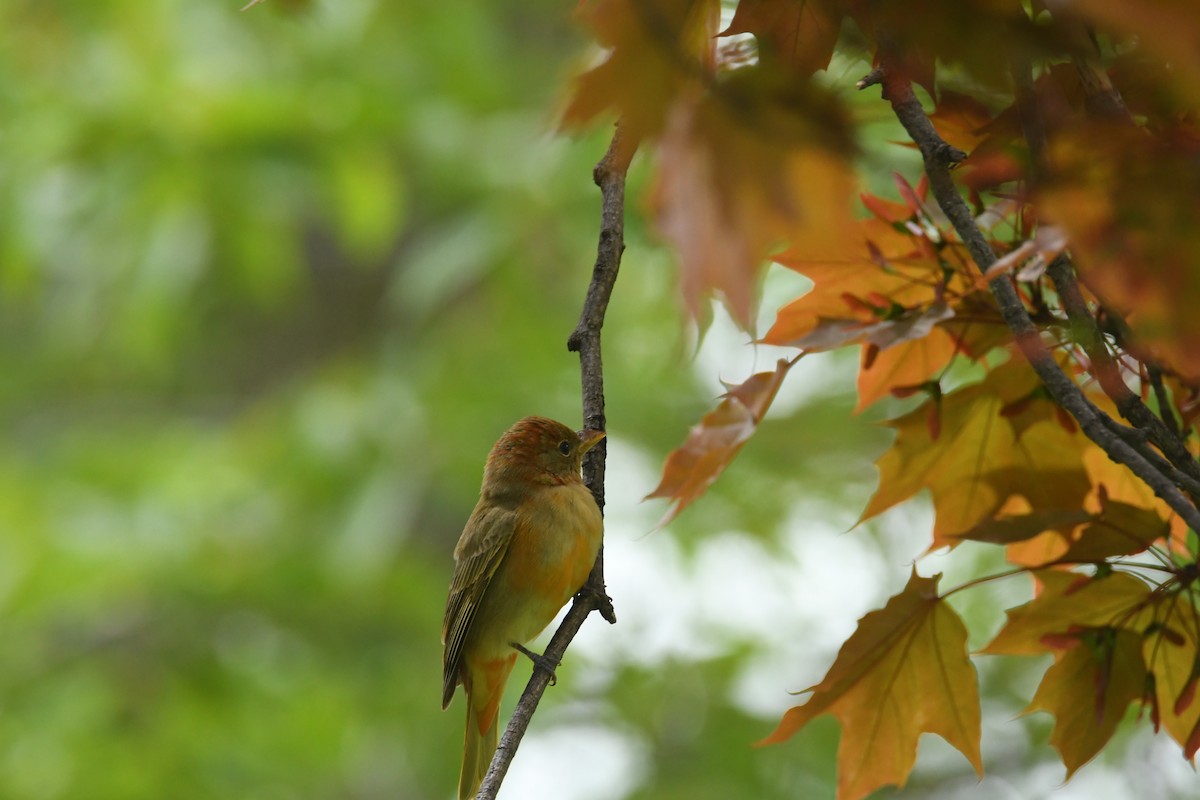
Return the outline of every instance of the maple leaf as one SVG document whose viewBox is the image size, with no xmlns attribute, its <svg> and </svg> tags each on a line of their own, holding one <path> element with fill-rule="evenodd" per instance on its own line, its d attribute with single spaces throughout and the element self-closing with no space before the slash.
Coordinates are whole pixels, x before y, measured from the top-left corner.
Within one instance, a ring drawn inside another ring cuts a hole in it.
<svg viewBox="0 0 1200 800">
<path fill-rule="evenodd" d="M 779 345 L 794 345 L 829 320 L 848 320 L 864 323 L 878 321 L 878 302 L 870 302 L 873 297 L 886 298 L 889 305 L 910 309 L 929 306 L 938 300 L 938 287 L 944 276 L 942 268 L 921 236 L 906 230 L 898 231 L 892 224 L 879 219 L 869 219 L 858 222 L 855 231 L 844 238 L 829 242 L 827 247 L 794 248 L 773 257 L 775 261 L 808 277 L 815 284 L 808 292 L 779 310 L 775 322 L 763 338 L 762 342 Z M 964 280 L 959 286 L 969 289 L 969 282 Z"/>
<path fill-rule="evenodd" d="M 1093 515 L 1085 510 L 1050 510 L 1026 513 L 1009 516 L 999 516 L 984 520 L 971 528 L 956 535 L 956 538 L 1005 545 L 1025 541 L 1047 531 L 1073 528 L 1082 523 L 1091 520 Z"/>
<path fill-rule="evenodd" d="M 1058 655 L 1056 661 L 1046 672 L 1032 701 L 1024 712 L 1046 711 L 1054 715 L 1056 721 L 1049 741 L 1059 752 L 1067 771 L 1068 778 L 1081 766 L 1092 758 L 1112 736 L 1130 703 L 1142 696 L 1146 681 L 1146 671 L 1142 656 L 1142 637 L 1138 632 L 1108 627 L 1079 629 L 1073 636 L 1074 644 Z"/>
<path fill-rule="evenodd" d="M 956 317 L 941 324 L 942 328 L 953 337 L 957 350 L 973 360 L 979 360 L 996 348 L 1006 346 L 1012 342 L 1011 330 L 1003 320 L 991 292 L 976 292 L 962 297 L 955 305 Z"/>
<path fill-rule="evenodd" d="M 1030 602 L 1006 612 L 1006 623 L 992 640 L 981 652 L 989 654 L 1036 655 L 1047 652 L 1046 637 L 1067 632 L 1074 627 L 1112 627 L 1120 624 L 1139 633 L 1147 621 L 1143 613 L 1151 591 L 1142 581 L 1126 573 L 1116 572 L 1101 576 L 1091 577 L 1072 572 L 1046 569 L 1032 573 L 1042 587 L 1041 592 Z"/>
<path fill-rule="evenodd" d="M 1090 523 L 1084 527 L 1058 561 L 1066 563 L 1098 562 L 1110 557 L 1135 554 L 1144 551 L 1154 542 L 1169 533 L 1169 526 L 1156 511 L 1116 501 L 1107 501 L 1100 513 L 1092 515 Z"/>
<path fill-rule="evenodd" d="M 1166 503 L 1156 496 L 1151 488 L 1144 482 L 1137 478 L 1127 466 L 1114 462 L 1100 447 L 1090 447 L 1084 453 L 1083 460 L 1090 481 L 1094 487 L 1103 487 L 1107 497 L 1112 500 L 1155 511 L 1160 518 L 1167 519 L 1170 527 L 1170 538 L 1174 548 L 1183 550 L 1188 528 L 1186 522 L 1172 511 Z M 1112 404 L 1105 398 L 1095 398 L 1098 404 Z"/>
<path fill-rule="evenodd" d="M 563 113 L 562 126 L 568 130 L 580 130 L 609 109 L 617 113 L 632 140 L 661 133 L 666 120 L 666 110 L 695 78 L 688 68 L 690 63 L 705 72 L 713 72 L 716 56 L 713 40 L 719 20 L 720 4 L 714 0 L 588 0 L 581 3 L 576 12 L 608 54 L 604 62 L 577 77 Z"/>
<path fill-rule="evenodd" d="M 969 154 L 987 135 L 983 130 L 992 117 L 990 110 L 981 102 L 973 96 L 944 89 L 940 94 L 934 111 L 929 117 L 942 139 L 951 145 Z"/>
<path fill-rule="evenodd" d="M 830 96 L 812 88 L 779 86 L 755 67 L 738 70 L 722 83 L 720 93 L 689 96 L 674 106 L 659 148 L 659 167 L 650 201 L 658 231 L 680 254 L 683 296 L 693 316 L 701 318 L 705 299 L 714 292 L 721 296 L 736 322 L 748 331 L 752 326 L 753 295 L 758 273 L 768 254 L 790 241 L 818 248 L 840 239 L 851 222 L 849 202 L 852 178 L 844 157 L 849 138 L 840 134 L 842 113 Z"/>
<path fill-rule="evenodd" d="M 1111 557 L 1139 553 L 1169 532 L 1169 526 L 1154 510 L 1116 501 L 1107 501 L 1100 512 L 1089 512 L 1085 510 L 1047 510 L 985 520 L 954 537 L 999 544 L 1011 544 L 1027 540 L 1047 531 L 1060 531 L 1067 544 L 1066 548 L 1043 560 L 1021 560 L 1031 566 L 1042 566 L 1049 563 L 1096 563 Z"/>
<path fill-rule="evenodd" d="M 903 785 L 915 761 L 919 734 L 934 732 L 958 749 L 982 776 L 980 749 L 980 708 L 976 672 L 966 650 L 966 629 L 958 615 L 937 595 L 938 576 L 922 578 L 914 571 L 903 592 L 891 598 L 883 609 L 866 614 L 841 649 L 832 667 L 805 704 L 788 710 L 775 730 L 759 744 L 784 742 L 818 716 L 829 712 L 837 717 L 843 729 L 838 752 L 838 800 L 855 800 L 886 784 Z"/>
<path fill-rule="evenodd" d="M 1197 32 L 1200 28 L 1200 7 L 1190 3 L 1181 4 L 1173 0 L 1143 0 L 1135 4 L 1114 0 L 1075 0 L 1070 9 L 1108 27 L 1136 34 L 1146 47 L 1160 54 L 1164 61 L 1171 63 L 1173 73 L 1180 80 L 1191 82 L 1192 90 L 1200 87 L 1200 50 L 1197 46 Z"/>
<path fill-rule="evenodd" d="M 607 58 L 600 64 L 575 78 L 567 105 L 562 116 L 562 126 L 569 130 L 580 130 L 607 111 L 615 111 L 632 141 L 660 133 L 665 123 L 667 110 L 696 78 L 689 66 L 710 74 L 715 68 L 714 38 L 719 20 L 719 3 L 714 0 L 586 0 L 578 5 L 577 15 L 592 31 L 598 43 L 609 50 Z"/>
<path fill-rule="evenodd" d="M 858 402 L 854 412 L 857 413 L 895 389 L 917 386 L 944 369 L 955 355 L 956 349 L 954 339 L 940 328 L 934 328 L 927 336 L 893 346 L 879 352 L 869 364 L 864 363 L 860 368 L 857 379 Z"/>
<path fill-rule="evenodd" d="M 852 233 L 828 247 L 794 247 L 774 257 L 775 261 L 810 278 L 814 285 L 808 292 L 781 308 L 762 342 L 808 349 L 826 349 L 861 341 L 871 344 L 860 378 L 860 409 L 893 389 L 917 385 L 948 364 L 956 348 L 975 358 L 1012 337 L 959 243 L 948 240 L 925 216 L 921 192 L 896 175 L 905 204 L 863 194 L 861 200 L 873 216 L 857 222 Z M 887 347 L 919 341 L 940 328 L 953 335 L 953 346 L 937 335 L 925 344 L 904 348 L 914 361 L 895 353 L 882 368 L 868 375 L 876 355 Z"/>
<path fill-rule="evenodd" d="M 916 308 L 897 311 L 886 318 L 875 321 L 863 321 L 856 319 L 821 319 L 815 328 L 806 335 L 785 344 L 810 352 L 832 349 L 856 342 L 862 342 L 873 346 L 877 352 L 896 344 L 918 340 L 928 336 L 937 324 L 953 317 L 954 313 L 944 302 L 936 302 L 926 308 Z"/>
<path fill-rule="evenodd" d="M 1200 318 L 1193 312 L 1200 302 L 1200 238 L 1193 234 L 1200 226 L 1200 206 L 1180 199 L 1200 195 L 1200 171 L 1194 169 L 1200 142 L 1164 141 L 1137 127 L 1095 124 L 1059 133 L 1051 142 L 1051 157 L 1060 175 L 1038 195 L 1039 211 L 1067 231 L 1081 279 L 1104 305 L 1129 317 L 1136 347 L 1190 378 L 1200 378 Z"/>
<path fill-rule="evenodd" d="M 645 499 L 660 497 L 670 499 L 673 503 L 659 524 L 666 525 L 706 491 L 725 469 L 752 435 L 768 409 L 791 366 L 791 362 L 780 359 L 774 371 L 755 374 L 742 384 L 729 386 L 717 408 L 705 415 L 699 424 L 691 428 L 687 441 L 668 456 L 659 485 Z"/>
<path fill-rule="evenodd" d="M 1197 649 L 1196 633 L 1198 626 L 1197 610 L 1187 593 L 1175 593 L 1159 604 L 1152 635 L 1146 635 L 1143 647 L 1144 661 L 1154 677 L 1145 701 L 1151 704 L 1156 730 L 1160 723 L 1184 749 L 1185 758 L 1192 759 L 1200 747 L 1200 704 L 1194 701 L 1200 654 Z M 1180 702 L 1187 700 L 1191 691 L 1192 702 Z"/>
<path fill-rule="evenodd" d="M 720 34 L 726 36 L 739 33 L 751 33 L 758 39 L 761 57 L 769 59 L 777 58 L 800 75 L 805 76 L 828 67 L 839 34 L 841 11 L 822 0 L 740 0 L 728 28 Z"/>
<path fill-rule="evenodd" d="M 1015 359 L 992 370 L 983 381 L 932 400 L 906 415 L 886 423 L 898 431 L 894 444 L 876 461 L 881 481 L 860 519 L 861 523 L 926 488 L 930 491 L 936 512 L 932 548 L 958 543 L 955 537 L 998 512 L 1011 495 L 1021 495 L 1036 511 L 1079 509 L 1090 487 L 1080 461 L 1084 437 L 1066 432 L 1053 420 L 1053 404 L 1045 400 L 1032 405 L 1025 414 L 1013 417 L 1000 414 L 1008 404 L 1033 392 L 1038 380 L 1026 363 Z M 929 426 L 930 404 L 938 403 L 940 426 Z"/>
</svg>

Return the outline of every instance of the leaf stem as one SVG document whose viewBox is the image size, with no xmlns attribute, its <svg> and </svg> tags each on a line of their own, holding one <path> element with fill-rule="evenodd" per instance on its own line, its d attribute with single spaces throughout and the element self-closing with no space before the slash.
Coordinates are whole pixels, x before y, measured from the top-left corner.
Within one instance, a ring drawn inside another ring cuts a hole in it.
<svg viewBox="0 0 1200 800">
<path fill-rule="evenodd" d="M 1168 573 L 1174 575 L 1178 575 L 1179 569 L 1175 567 L 1158 564 L 1128 561 L 1117 559 L 1104 562 L 1113 565 L 1139 569 L 1154 570 Z"/>
<path fill-rule="evenodd" d="M 1011 577 L 1018 574 L 1030 572 L 1038 568 L 1030 567 L 1018 567 L 1012 569 L 990 575 L 982 576 L 968 581 L 950 589 L 940 595 L 940 599 L 944 599 L 957 592 L 993 581 Z"/>
</svg>

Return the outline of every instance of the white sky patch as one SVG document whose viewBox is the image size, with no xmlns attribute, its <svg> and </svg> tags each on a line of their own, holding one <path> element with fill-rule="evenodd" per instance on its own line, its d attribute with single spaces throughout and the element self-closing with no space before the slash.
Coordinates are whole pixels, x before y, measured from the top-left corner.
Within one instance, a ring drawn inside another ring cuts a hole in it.
<svg viewBox="0 0 1200 800">
<path fill-rule="evenodd" d="M 779 358 L 792 359 L 799 351 L 795 348 L 753 343 L 751 336 L 738 328 L 723 307 L 714 303 L 712 323 L 695 358 L 694 369 L 699 379 L 717 395 L 726 391 L 721 382 L 740 383 L 755 373 L 773 370 Z M 789 416 L 815 398 L 844 392 L 854 385 L 856 364 L 852 359 L 836 358 L 830 353 L 815 353 L 800 360 L 789 373 L 768 413 L 768 417 Z M 773 264 L 766 272 L 756 329 L 761 337 L 773 324 L 778 309 L 808 291 L 812 282 L 793 271 Z"/>
<path fill-rule="evenodd" d="M 608 439 L 606 478 L 605 539 L 605 574 L 608 593 L 613 598 L 618 620 L 617 626 L 591 623 L 584 625 L 571 648 L 597 663 L 617 663 L 656 664 L 669 657 L 692 659 L 709 657 L 721 651 L 721 643 L 711 642 L 696 623 L 694 608 L 697 584 L 687 571 L 681 549 L 670 531 L 654 529 L 666 507 L 662 501 L 642 503 L 641 498 L 657 484 L 657 467 L 642 451 L 623 442 L 619 436 Z"/>
<path fill-rule="evenodd" d="M 522 798 L 556 798 L 560 800 L 619 800 L 629 794 L 641 781 L 646 769 L 644 750 L 629 736 L 600 725 L 562 725 L 546 730 L 534 725 L 523 741 L 499 793 L 498 800 L 512 800 Z"/>
</svg>

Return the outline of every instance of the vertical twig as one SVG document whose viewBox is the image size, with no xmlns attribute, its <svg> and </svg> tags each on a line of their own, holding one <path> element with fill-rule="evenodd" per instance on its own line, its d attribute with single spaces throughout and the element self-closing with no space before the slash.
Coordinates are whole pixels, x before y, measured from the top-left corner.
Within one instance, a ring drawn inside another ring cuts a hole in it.
<svg viewBox="0 0 1200 800">
<path fill-rule="evenodd" d="M 606 430 L 600 336 L 606 311 L 617 276 L 623 249 L 625 176 L 637 144 L 626 139 L 619 124 L 608 150 L 592 174 L 602 193 L 601 225 L 595 265 L 579 322 L 568 341 L 568 349 L 580 353 L 584 427 Z M 525 732 L 552 676 L 544 669 L 535 669 L 515 708 L 477 795 L 477 800 L 494 800 Z M 604 591 L 602 547 L 586 586 L 576 597 L 545 651 L 544 657 L 552 663 L 559 664 L 568 646 L 589 614 L 596 609 L 612 624 L 616 619 L 611 602 Z M 606 445 L 602 442 L 586 454 L 583 469 L 584 479 L 602 511 L 604 506 L 604 476 Z"/>
<path fill-rule="evenodd" d="M 606 424 L 601 345 L 601 333 L 607 308 L 619 269 L 624 247 L 624 207 L 626 174 L 637 145 L 637 141 L 629 141 L 619 123 L 608 150 L 593 172 L 593 179 L 602 192 L 601 226 L 593 274 L 578 324 L 568 339 L 568 350 L 580 353 L 583 422 L 586 428 L 606 430 Z M 604 484 L 607 443 L 603 442 L 584 457 L 583 478 L 603 512 L 605 503 Z M 610 624 L 616 621 L 615 613 L 605 591 L 603 568 L 603 547 L 588 581 L 588 590 L 601 614 Z"/>
</svg>

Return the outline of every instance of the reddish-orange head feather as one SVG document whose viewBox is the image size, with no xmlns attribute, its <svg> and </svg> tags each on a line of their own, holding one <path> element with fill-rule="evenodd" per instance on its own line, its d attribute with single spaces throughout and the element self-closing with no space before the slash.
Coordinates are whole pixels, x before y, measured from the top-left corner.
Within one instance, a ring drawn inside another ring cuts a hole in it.
<svg viewBox="0 0 1200 800">
<path fill-rule="evenodd" d="M 485 469 L 483 485 L 483 492 L 501 492 L 511 487 L 532 484 L 562 484 L 580 480 L 580 472 L 583 455 L 605 436 L 603 432 L 594 430 L 574 431 L 562 423 L 544 417 L 530 416 L 518 421 L 495 443 L 489 455 Z"/>
</svg>

